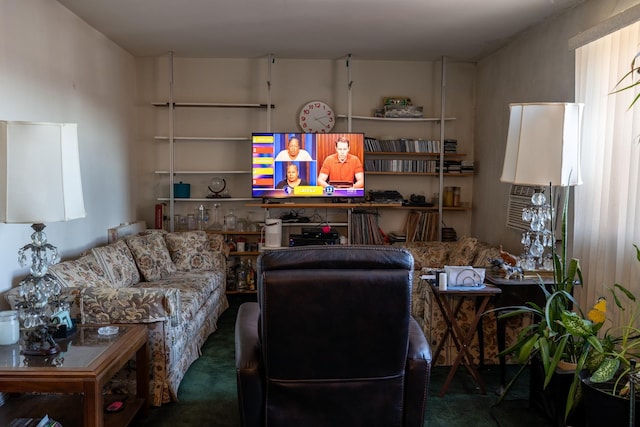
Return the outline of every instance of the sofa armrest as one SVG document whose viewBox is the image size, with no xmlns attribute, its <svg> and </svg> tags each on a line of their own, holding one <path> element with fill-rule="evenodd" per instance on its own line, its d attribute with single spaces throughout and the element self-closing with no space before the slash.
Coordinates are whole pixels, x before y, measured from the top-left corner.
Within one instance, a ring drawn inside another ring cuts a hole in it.
<svg viewBox="0 0 640 427">
<path fill-rule="evenodd" d="M 80 305 L 81 323 L 149 323 L 170 320 L 173 327 L 177 325 L 180 308 L 180 295 L 177 288 L 134 288 L 130 287 L 116 288 L 98 288 L 88 287 L 82 293 Z"/>
<path fill-rule="evenodd" d="M 242 426 L 258 426 L 262 417 L 262 411 L 264 392 L 260 369 L 260 344 L 258 327 L 260 310 L 258 303 L 251 302 L 242 304 L 239 308 L 236 320 L 235 331 L 235 358 L 237 377 L 237 386 Z"/>
<path fill-rule="evenodd" d="M 407 358 L 405 393 L 405 426 L 411 426 L 422 427 L 424 422 L 430 377 L 431 363 L 432 359 L 431 350 L 422 330 L 414 318 L 411 316 L 409 327 L 409 344 Z"/>
</svg>

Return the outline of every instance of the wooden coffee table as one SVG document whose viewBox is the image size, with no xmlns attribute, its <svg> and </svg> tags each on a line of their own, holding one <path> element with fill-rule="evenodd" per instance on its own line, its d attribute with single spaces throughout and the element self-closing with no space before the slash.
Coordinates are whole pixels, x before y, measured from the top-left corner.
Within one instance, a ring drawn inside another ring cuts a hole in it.
<svg viewBox="0 0 640 427">
<path fill-rule="evenodd" d="M 148 412 L 149 375 L 149 361 L 146 325 L 119 325 L 118 334 L 104 336 L 98 333 L 98 327 L 105 325 L 78 326 L 77 332 L 65 340 L 57 340 L 63 349 L 57 356 L 21 356 L 19 343 L 13 346 L 0 346 L 0 391 L 12 393 L 28 393 L 9 398 L 0 409 L 0 425 L 7 425 L 15 418 L 51 416 L 65 427 L 81 426 L 90 427 L 115 426 L 126 426 L 141 409 L 146 416 Z M 103 387 L 135 354 L 136 360 L 136 396 L 128 396 L 124 402 L 124 410 L 113 413 L 105 413 Z"/>
</svg>

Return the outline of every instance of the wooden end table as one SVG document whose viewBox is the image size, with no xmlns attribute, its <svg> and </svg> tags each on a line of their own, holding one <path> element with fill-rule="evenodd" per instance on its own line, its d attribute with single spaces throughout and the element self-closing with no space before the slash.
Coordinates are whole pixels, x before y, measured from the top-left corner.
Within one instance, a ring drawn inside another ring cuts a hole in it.
<svg viewBox="0 0 640 427">
<path fill-rule="evenodd" d="M 485 281 L 499 288 L 502 292 L 499 298 L 495 300 L 494 305 L 496 309 L 503 309 L 499 311 L 508 311 L 509 307 L 518 306 L 523 306 L 528 302 L 532 302 L 542 307 L 546 302 L 546 298 L 544 293 L 541 288 L 541 283 L 548 285 L 554 284 L 553 272 L 545 272 L 539 275 L 532 273 L 527 273 L 524 278 L 520 278 L 506 279 L 502 272 L 497 272 L 487 269 L 485 277 Z M 499 353 L 503 352 L 506 347 L 506 319 L 499 319 L 500 312 L 496 313 L 497 325 L 497 340 Z M 499 356 L 500 370 L 500 386 L 496 393 L 500 395 L 503 393 L 506 382 L 506 360 L 505 356 Z"/>
<path fill-rule="evenodd" d="M 114 426 L 127 426 L 139 411 L 148 414 L 149 376 L 149 351 L 147 341 L 148 332 L 145 325 L 118 325 L 118 333 L 113 335 L 99 335 L 98 329 L 101 325 L 78 326 L 78 331 L 68 338 L 55 340 L 62 346 L 62 351 L 55 356 L 25 356 L 20 354 L 20 345 L 0 346 L 0 391 L 12 393 L 36 393 L 9 398 L 0 409 L 0 425 L 7 425 L 15 418 L 50 416 L 66 427 L 80 426 L 91 427 Z M 103 387 L 134 355 L 136 359 L 136 396 L 128 396 L 124 403 L 124 410 L 113 413 L 106 413 L 104 407 Z"/>
</svg>

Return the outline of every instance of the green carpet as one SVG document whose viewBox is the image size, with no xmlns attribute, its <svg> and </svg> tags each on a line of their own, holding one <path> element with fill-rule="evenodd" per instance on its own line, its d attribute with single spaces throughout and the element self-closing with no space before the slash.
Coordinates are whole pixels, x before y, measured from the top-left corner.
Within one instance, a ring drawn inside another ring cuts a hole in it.
<svg viewBox="0 0 640 427">
<path fill-rule="evenodd" d="M 218 331 L 209 337 L 202 349 L 203 354 L 189 369 L 180 386 L 178 393 L 179 401 L 152 409 L 149 417 L 135 421 L 132 427 L 195 426 L 235 427 L 239 425 L 234 359 L 234 324 L 238 306 L 244 300 L 234 295 L 230 300 L 231 307 L 220 317 Z M 497 397 L 494 391 L 499 387 L 499 370 L 497 366 L 486 366 L 481 369 L 481 375 L 486 384 L 488 394 L 483 396 L 463 366 L 458 370 L 447 394 L 442 398 L 436 396 L 448 373 L 449 367 L 433 367 L 425 426 L 441 427 L 462 426 L 493 426 L 543 427 L 551 425 L 546 419 L 528 407 L 528 375 L 522 375 L 506 400 L 497 405 Z M 512 374 L 515 368 L 509 367 L 508 374 Z"/>
</svg>

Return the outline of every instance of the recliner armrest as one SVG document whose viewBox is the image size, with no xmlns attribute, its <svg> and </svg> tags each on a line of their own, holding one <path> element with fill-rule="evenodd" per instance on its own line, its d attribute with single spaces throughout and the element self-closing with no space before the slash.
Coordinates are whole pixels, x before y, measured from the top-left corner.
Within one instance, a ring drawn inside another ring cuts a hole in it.
<svg viewBox="0 0 640 427">
<path fill-rule="evenodd" d="M 405 402 L 406 406 L 405 415 L 405 426 L 423 427 L 424 423 L 430 376 L 432 358 L 430 346 L 423 332 L 415 319 L 411 316 L 409 324 L 409 342 L 405 375 Z"/>
<path fill-rule="evenodd" d="M 258 426 L 262 417 L 264 394 L 263 383 L 261 379 L 260 352 L 260 342 L 258 329 L 260 310 L 258 303 L 250 302 L 241 304 L 238 311 L 235 327 L 235 360 L 237 375 L 237 386 L 242 426 Z"/>
<path fill-rule="evenodd" d="M 422 330 L 416 320 L 412 316 L 410 320 L 409 329 L 409 338 L 408 359 L 423 360 L 427 361 L 430 365 L 432 357 L 430 346 Z"/>
</svg>

